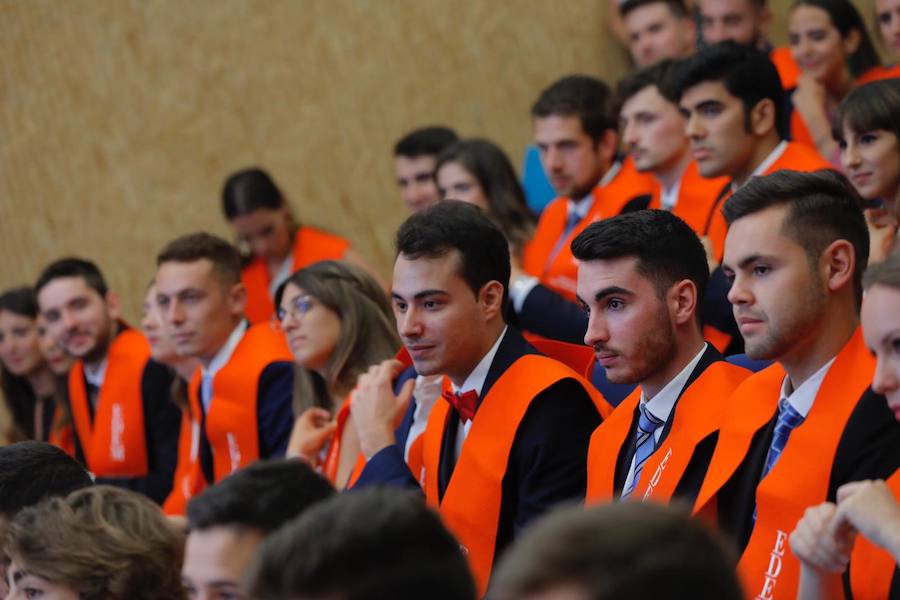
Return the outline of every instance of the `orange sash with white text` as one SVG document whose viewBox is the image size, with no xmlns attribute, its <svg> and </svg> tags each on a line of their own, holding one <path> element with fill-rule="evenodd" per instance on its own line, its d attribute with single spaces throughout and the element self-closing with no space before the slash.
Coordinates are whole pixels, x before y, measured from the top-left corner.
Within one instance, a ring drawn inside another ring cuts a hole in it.
<svg viewBox="0 0 900 600">
<path fill-rule="evenodd" d="M 443 497 L 439 501 L 438 478 L 442 438 L 451 406 L 445 399 L 438 399 L 433 407 L 423 438 L 425 493 L 428 504 L 440 511 L 445 523 L 464 547 L 481 597 L 486 591 L 493 563 L 502 496 L 502 483 L 516 432 L 533 399 L 555 383 L 567 378 L 576 379 L 590 395 L 598 411 L 605 418 L 612 410 L 602 396 L 582 377 L 561 363 L 540 355 L 527 355 L 518 359 L 493 385 L 479 407 Z"/>
<path fill-rule="evenodd" d="M 826 375 L 805 421 L 792 432 L 775 466 L 756 486 L 757 515 L 755 525 L 739 562 L 738 571 L 748 597 L 768 599 L 795 599 L 799 579 L 799 562 L 792 554 L 786 540 L 807 507 L 825 502 L 834 456 L 848 419 L 872 380 L 875 362 L 863 344 L 861 330 L 858 329 L 838 355 Z M 718 444 L 696 502 L 695 513 L 702 515 L 708 511 L 715 511 L 715 495 L 728 481 L 744 460 L 755 434 L 774 418 L 785 372 L 780 365 L 775 364 L 745 380 L 727 402 L 734 408 L 721 426 Z"/>
</svg>

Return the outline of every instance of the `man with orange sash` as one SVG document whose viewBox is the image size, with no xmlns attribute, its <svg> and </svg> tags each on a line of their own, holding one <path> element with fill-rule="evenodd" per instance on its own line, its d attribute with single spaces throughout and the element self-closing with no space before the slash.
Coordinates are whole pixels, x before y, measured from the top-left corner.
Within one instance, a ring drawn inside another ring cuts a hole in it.
<svg viewBox="0 0 900 600">
<path fill-rule="evenodd" d="M 784 90 L 796 87 L 797 79 L 800 73 L 799 67 L 794 60 L 789 47 L 773 47 L 767 36 L 773 17 L 766 0 L 700 0 L 697 4 L 700 15 L 702 40 L 706 44 L 715 44 L 722 41 L 728 40 L 767 52 L 770 59 L 778 71 Z"/>
<path fill-rule="evenodd" d="M 246 295 L 240 277 L 240 258 L 235 248 L 220 238 L 206 233 L 196 233 L 177 238 L 165 246 L 157 257 L 157 303 L 180 355 L 197 358 L 201 364 L 189 384 L 190 413 L 196 423 L 183 423 L 179 454 L 177 481 L 166 508 L 173 513 L 182 512 L 186 501 L 206 486 L 259 459 L 284 455 L 293 421 L 292 401 L 293 367 L 290 351 L 282 334 L 272 329 L 268 323 L 250 326 L 244 318 Z"/>
<path fill-rule="evenodd" d="M 718 211 L 726 199 L 753 176 L 765 175 L 783 169 L 811 171 L 829 166 L 812 148 L 786 141 L 789 129 L 784 90 L 775 67 L 763 52 L 727 41 L 703 49 L 679 65 L 676 75 L 676 87 L 682 112 L 687 118 L 686 132 L 690 140 L 694 159 L 702 177 L 729 177 L 732 183 L 721 189 L 714 202 L 714 210 Z M 740 337 L 729 306 L 722 303 L 709 303 L 704 308 L 704 322 L 718 331 L 716 342 L 717 347 L 740 346 Z M 718 299 L 727 295 L 728 282 L 713 262 L 707 296 Z M 724 239 L 726 227 L 723 219 L 713 218 L 706 234 L 711 240 Z"/>
<path fill-rule="evenodd" d="M 48 332 L 65 351 L 76 359 L 69 373 L 68 391 L 75 436 L 76 454 L 100 482 L 126 488 L 143 494 L 161 504 L 171 490 L 177 450 L 179 411 L 170 400 L 171 372 L 164 366 L 151 360 L 149 344 L 142 334 L 121 322 L 118 296 L 110 292 L 99 269 L 91 262 L 76 258 L 64 258 L 45 268 L 35 285 L 41 310 Z"/>
<path fill-rule="evenodd" d="M 558 195 L 543 211 L 532 240 L 525 248 L 522 265 L 514 264 L 509 290 L 518 325 L 527 330 L 548 338 L 580 344 L 583 338 L 586 322 L 575 302 L 577 266 L 569 248 L 572 239 L 592 222 L 630 210 L 646 207 L 652 187 L 652 178 L 637 172 L 632 161 L 616 162 L 615 157 L 618 140 L 616 116 L 612 109 L 611 92 L 606 84 L 592 77 L 573 75 L 559 80 L 543 91 L 532 108 L 535 138 L 547 177 Z"/>
<path fill-rule="evenodd" d="M 717 522 L 735 541 L 740 555 L 739 572 L 748 597 L 794 599 L 797 593 L 799 562 L 788 547 L 788 535 L 807 507 L 835 498 L 836 488 L 849 481 L 891 475 L 900 463 L 900 428 L 883 400 L 869 388 L 875 364 L 863 341 L 859 325 L 862 274 L 868 258 L 868 236 L 859 197 L 845 178 L 831 171 L 808 173 L 784 171 L 752 179 L 728 200 L 723 210 L 729 226 L 722 269 L 733 283 L 729 294 L 749 358 L 775 360 L 776 364 L 746 379 L 728 399 L 729 411 L 721 427 L 717 446 L 695 505 L 695 513 Z"/>
<path fill-rule="evenodd" d="M 590 317 L 585 342 L 593 348 L 600 366 L 605 369 L 608 381 L 640 384 L 593 433 L 588 456 L 587 502 L 629 498 L 666 502 L 675 497 L 692 503 L 704 478 L 715 444 L 726 405 L 724 401 L 749 372 L 730 363 L 703 337 L 697 311 L 709 273 L 704 247 L 689 226 L 669 211 L 651 210 L 630 213 L 592 224 L 571 245 L 579 264 L 579 300 Z"/>
<path fill-rule="evenodd" d="M 423 435 L 421 473 L 412 474 L 403 458 L 403 440 L 395 441 L 394 422 L 413 391 L 411 381 L 395 396 L 390 385 L 398 365 L 394 360 L 372 367 L 359 381 L 352 408 L 361 445 L 368 462 L 356 486 L 385 482 L 412 487 L 423 485 L 428 503 L 437 509 L 466 550 L 482 596 L 496 558 L 526 525 L 560 501 L 584 499 L 587 446 L 591 432 L 611 409 L 580 375 L 558 362 L 540 354 L 504 321 L 505 283 L 509 276 L 509 248 L 501 232 L 477 209 L 461 202 L 443 202 L 408 219 L 398 231 L 392 295 L 399 333 L 419 375 L 446 374 L 443 397 L 436 400 Z"/>
</svg>

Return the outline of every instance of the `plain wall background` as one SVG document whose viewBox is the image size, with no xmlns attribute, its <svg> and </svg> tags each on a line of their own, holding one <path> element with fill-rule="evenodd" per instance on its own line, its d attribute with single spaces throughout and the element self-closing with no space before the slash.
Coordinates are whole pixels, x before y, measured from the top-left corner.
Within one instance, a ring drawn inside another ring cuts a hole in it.
<svg viewBox="0 0 900 600">
<path fill-rule="evenodd" d="M 579 72 L 600 76 L 611 83 L 629 67 L 626 54 L 606 31 L 605 0 L 572 1 L 308 0 L 194 2 L 102 0 L 75 3 L 46 0 L 20 0 L 0 3 L 0 253 L 0 289 L 33 282 L 42 266 L 63 255 L 76 254 L 95 260 L 125 302 L 125 316 L 135 321 L 160 246 L 177 235 L 203 228 L 232 239 L 220 211 L 220 188 L 228 172 L 251 165 L 261 165 L 275 177 L 300 220 L 347 236 L 387 277 L 392 257 L 392 234 L 405 215 L 391 175 L 392 142 L 411 128 L 432 123 L 452 124 L 462 136 L 485 136 L 498 142 L 518 165 L 532 132 L 528 111 L 539 90 L 564 74 Z M 772 7 L 779 18 L 773 38 L 782 42 L 787 1 L 780 0 Z M 868 18 L 872 4 L 860 3 Z"/>
</svg>

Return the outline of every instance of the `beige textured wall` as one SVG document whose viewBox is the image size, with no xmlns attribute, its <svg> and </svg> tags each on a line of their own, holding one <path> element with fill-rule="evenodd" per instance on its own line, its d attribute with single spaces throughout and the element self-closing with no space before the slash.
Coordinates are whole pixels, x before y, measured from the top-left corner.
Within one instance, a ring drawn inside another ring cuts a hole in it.
<svg viewBox="0 0 900 600">
<path fill-rule="evenodd" d="M 623 72 L 625 55 L 605 34 L 603 2 L 389 0 L 173 1 L 169 0 L 65 2 L 46 0 L 12 0 L 0 4 L 0 252 L 0 288 L 33 281 L 42 265 L 64 254 L 76 253 L 96 260 L 126 302 L 126 314 L 134 319 L 159 246 L 176 235 L 201 228 L 229 236 L 219 208 L 219 189 L 227 172 L 256 163 L 271 170 L 301 219 L 347 236 L 388 273 L 392 232 L 405 215 L 392 182 L 390 149 L 395 139 L 411 127 L 434 122 L 452 123 L 464 135 L 483 135 L 497 140 L 517 161 L 530 136 L 529 107 L 540 88 L 565 73 L 576 71 L 610 77 Z"/>
</svg>

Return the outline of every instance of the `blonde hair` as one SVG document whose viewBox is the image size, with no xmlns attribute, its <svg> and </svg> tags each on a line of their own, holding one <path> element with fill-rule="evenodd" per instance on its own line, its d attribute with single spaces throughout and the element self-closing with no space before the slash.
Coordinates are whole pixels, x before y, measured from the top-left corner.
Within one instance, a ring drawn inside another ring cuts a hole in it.
<svg viewBox="0 0 900 600">
<path fill-rule="evenodd" d="M 337 314 L 341 324 L 340 337 L 327 363 L 324 379 L 309 369 L 297 366 L 295 375 L 294 411 L 298 415 L 313 405 L 333 410 L 330 393 L 344 396 L 353 388 L 358 377 L 371 366 L 394 356 L 401 345 L 389 298 L 373 277 L 359 267 L 342 261 L 329 260 L 315 263 L 294 273 L 279 289 L 276 295 L 276 305 L 280 304 L 285 287 L 289 284 L 295 285 Z"/>
<path fill-rule="evenodd" d="M 54 498 L 19 512 L 8 525 L 3 535 L 3 552 L 38 577 L 75 589 L 83 600 L 177 600 L 186 598 L 180 576 L 183 557 L 183 537 L 165 518 L 158 507 L 150 500 L 133 492 L 109 486 L 96 486 L 76 491 L 64 498 Z"/>
</svg>

